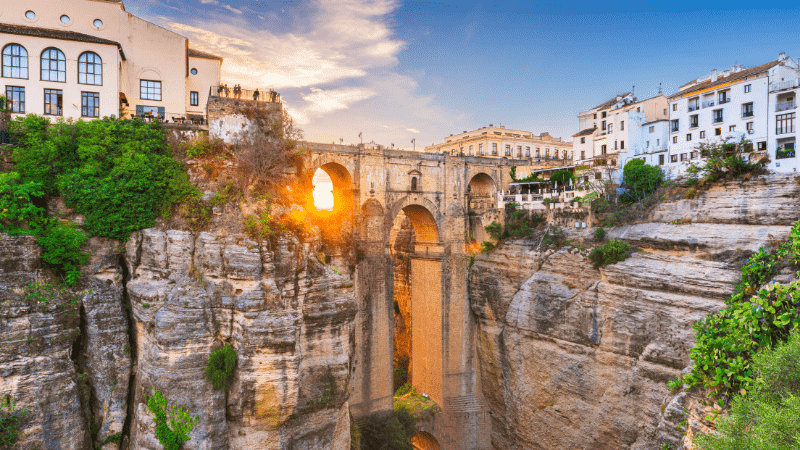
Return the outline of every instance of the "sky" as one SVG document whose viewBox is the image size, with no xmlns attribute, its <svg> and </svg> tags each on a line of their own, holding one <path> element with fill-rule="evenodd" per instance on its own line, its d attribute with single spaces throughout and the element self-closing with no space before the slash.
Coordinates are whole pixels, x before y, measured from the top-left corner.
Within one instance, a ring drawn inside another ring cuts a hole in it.
<svg viewBox="0 0 800 450">
<path fill-rule="evenodd" d="M 668 96 L 684 83 L 737 63 L 750 67 L 775 60 L 781 51 L 796 59 L 800 56 L 800 2 L 677 1 L 661 2 L 607 0 L 587 2 L 487 1 L 483 2 L 372 0 L 124 0 L 127 11 L 187 37 L 192 47 L 223 56 L 222 81 L 249 89 L 271 87 L 281 93 L 283 103 L 310 141 L 355 143 L 372 141 L 397 148 L 419 148 L 444 141 L 443 137 L 493 124 L 538 133 L 545 132 L 569 140 L 578 130 L 577 114 L 633 88 L 639 100 L 657 95 L 660 86 Z"/>
</svg>

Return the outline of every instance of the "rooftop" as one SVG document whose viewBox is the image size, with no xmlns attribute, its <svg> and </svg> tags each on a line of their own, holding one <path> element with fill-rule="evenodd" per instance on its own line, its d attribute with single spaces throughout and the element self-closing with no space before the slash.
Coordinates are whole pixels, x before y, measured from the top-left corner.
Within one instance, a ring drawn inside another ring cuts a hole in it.
<svg viewBox="0 0 800 450">
<path fill-rule="evenodd" d="M 632 94 L 632 92 L 627 93 L 616 96 L 613 98 L 604 102 L 597 106 L 591 109 L 596 110 L 600 110 L 610 108 L 622 99 Z"/>
<path fill-rule="evenodd" d="M 590 135 L 594 133 L 597 129 L 597 127 L 593 127 L 588 129 L 583 130 L 578 133 L 573 135 L 573 137 L 577 137 Z"/>
<path fill-rule="evenodd" d="M 121 47 L 118 42 L 105 39 L 94 36 L 67 30 L 51 29 L 18 25 L 13 25 L 4 23 L 0 23 L 0 33 L 30 36 L 54 39 L 76 41 L 116 46 Z M 115 1 L 113 0 L 104 0 L 107 1 Z"/>
<path fill-rule="evenodd" d="M 748 69 L 746 69 L 731 73 L 726 76 L 720 76 L 715 79 L 711 78 L 692 85 L 682 90 L 680 90 L 669 98 L 675 98 L 694 92 L 714 87 L 743 79 L 747 77 L 756 75 L 767 71 L 781 62 L 779 59 L 771 62 Z"/>
<path fill-rule="evenodd" d="M 192 57 L 217 60 L 223 61 L 223 58 L 209 53 L 200 51 L 189 47 L 188 52 L 188 57 Z M 114 0 L 105 0 L 108 1 L 116 1 Z"/>
</svg>

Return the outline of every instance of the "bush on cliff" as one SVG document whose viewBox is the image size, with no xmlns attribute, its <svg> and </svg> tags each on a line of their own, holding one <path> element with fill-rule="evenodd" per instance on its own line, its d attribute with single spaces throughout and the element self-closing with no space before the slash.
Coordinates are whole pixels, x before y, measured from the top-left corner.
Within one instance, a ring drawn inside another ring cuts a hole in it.
<svg viewBox="0 0 800 450">
<path fill-rule="evenodd" d="M 168 400 L 155 388 L 153 394 L 147 397 L 147 407 L 150 412 L 154 414 L 155 430 L 156 437 L 165 450 L 179 450 L 184 442 L 191 440 L 188 435 L 199 421 L 199 416 L 192 417 L 183 409 L 174 404 L 168 409 Z"/>
<path fill-rule="evenodd" d="M 71 122 L 62 120 L 52 123 L 46 118 L 33 115 L 17 118 L 11 125 L 11 131 L 17 144 L 13 151 L 12 158 L 23 183 L 33 182 L 39 184 L 47 196 L 61 195 L 67 205 L 86 217 L 83 227 L 89 234 L 125 240 L 132 231 L 151 227 L 159 214 L 169 212 L 174 204 L 190 197 L 198 195 L 197 189 L 190 184 L 185 170 L 171 155 L 161 126 L 156 123 L 145 123 L 139 120 L 119 120 L 107 117 L 100 120 Z"/>
<path fill-rule="evenodd" d="M 659 186 L 664 178 L 664 174 L 661 168 L 645 164 L 645 162 L 639 159 L 634 159 L 625 164 L 623 171 L 623 181 L 628 190 L 619 199 L 624 202 L 633 202 L 643 200 L 652 194 Z"/>
<path fill-rule="evenodd" d="M 0 393 L 0 448 L 13 448 L 21 434 L 22 422 L 23 417 L 30 411 L 19 409 L 14 403 L 12 398 L 5 393 Z"/>
<path fill-rule="evenodd" d="M 412 414 L 404 408 L 397 408 L 390 414 L 377 413 L 360 420 L 358 426 L 361 434 L 360 441 L 361 449 L 378 450 L 413 450 L 411 440 L 416 432 L 416 421 Z"/>
<path fill-rule="evenodd" d="M 623 261 L 627 258 L 630 251 L 630 245 L 625 242 L 614 239 L 601 246 L 593 249 L 588 258 L 593 262 L 595 268 L 606 265 L 612 264 Z"/>
<path fill-rule="evenodd" d="M 227 344 L 222 348 L 213 350 L 210 355 L 205 370 L 205 376 L 212 384 L 215 389 L 221 389 L 227 392 L 233 379 L 233 375 L 237 361 L 237 354 L 231 345 Z"/>
<path fill-rule="evenodd" d="M 720 434 L 706 434 L 698 436 L 695 443 L 698 450 L 783 449 L 793 449 L 800 448 L 800 333 L 795 329 L 787 343 L 778 345 L 773 349 L 766 349 L 754 355 L 752 363 L 754 378 L 752 390 L 745 395 L 737 395 L 734 399 L 728 416 L 721 419 L 717 430 Z"/>
<path fill-rule="evenodd" d="M 694 363 L 692 371 L 683 378 L 689 386 L 701 386 L 712 389 L 713 394 L 726 396 L 737 393 L 747 394 L 754 382 L 752 358 L 756 352 L 772 348 L 777 344 L 786 341 L 792 331 L 800 328 L 800 283 L 796 281 L 786 285 L 775 283 L 763 288 L 758 289 L 784 266 L 800 266 L 800 221 L 792 228 L 788 240 L 771 252 L 761 249 L 745 262 L 735 294 L 726 302 L 726 307 L 717 313 L 709 316 L 695 324 L 696 343 L 689 353 Z"/>
</svg>

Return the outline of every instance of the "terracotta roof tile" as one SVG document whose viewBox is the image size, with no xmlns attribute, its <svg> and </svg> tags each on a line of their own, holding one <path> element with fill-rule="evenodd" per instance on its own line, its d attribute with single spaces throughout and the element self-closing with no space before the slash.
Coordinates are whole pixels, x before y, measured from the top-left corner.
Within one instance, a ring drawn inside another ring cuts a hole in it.
<svg viewBox="0 0 800 450">
<path fill-rule="evenodd" d="M 617 103 L 617 96 L 615 96 L 615 97 L 599 105 L 592 109 L 602 110 L 610 107 Z M 618 96 L 623 98 L 631 94 L 629 91 L 628 93 L 622 94 Z"/>
<path fill-rule="evenodd" d="M 597 127 L 593 127 L 593 128 L 586 129 L 581 131 L 578 133 L 573 135 L 572 137 L 576 137 L 585 136 L 593 134 Z"/>
<path fill-rule="evenodd" d="M 670 97 L 671 98 L 675 98 L 697 91 L 709 88 L 723 84 L 743 79 L 766 71 L 779 64 L 781 62 L 777 60 L 732 74 L 726 77 L 720 77 L 715 81 L 708 80 L 680 91 Z"/>
<path fill-rule="evenodd" d="M 191 57 L 195 57 L 199 58 L 219 60 L 222 62 L 223 58 L 209 53 L 204 52 L 191 48 L 189 48 L 188 52 L 188 56 Z"/>
<path fill-rule="evenodd" d="M 77 41 L 100 44 L 119 46 L 121 45 L 117 42 L 85 34 L 72 31 L 34 27 L 19 25 L 15 25 L 0 23 L 0 33 L 30 36 L 54 39 Z"/>
</svg>

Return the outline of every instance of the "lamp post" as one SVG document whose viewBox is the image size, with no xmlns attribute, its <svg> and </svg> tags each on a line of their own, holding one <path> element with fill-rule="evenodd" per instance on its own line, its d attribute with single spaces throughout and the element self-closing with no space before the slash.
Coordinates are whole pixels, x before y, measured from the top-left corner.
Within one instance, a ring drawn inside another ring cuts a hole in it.
<svg viewBox="0 0 800 450">
<path fill-rule="evenodd" d="M 363 141 L 362 132 L 359 132 L 359 137 L 362 145 L 363 145 Z"/>
<path fill-rule="evenodd" d="M 412 142 L 414 151 L 415 151 L 415 138 L 410 142 Z"/>
</svg>

